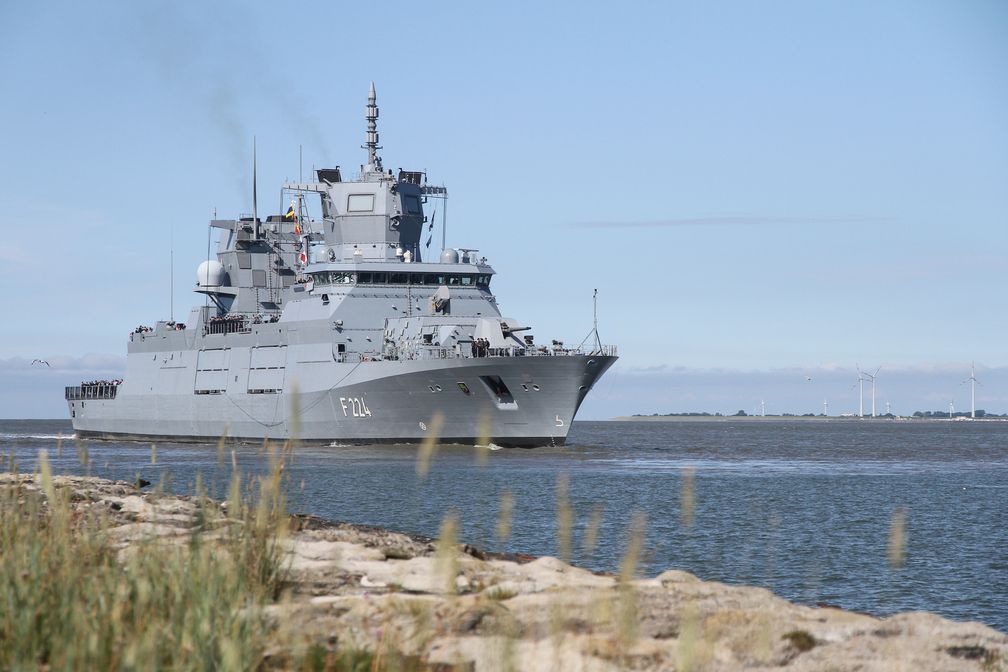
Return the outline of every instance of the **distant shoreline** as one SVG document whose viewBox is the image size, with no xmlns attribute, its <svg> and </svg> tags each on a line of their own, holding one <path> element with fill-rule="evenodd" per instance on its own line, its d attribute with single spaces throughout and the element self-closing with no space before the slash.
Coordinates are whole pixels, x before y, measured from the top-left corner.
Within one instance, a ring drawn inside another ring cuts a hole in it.
<svg viewBox="0 0 1008 672">
<path fill-rule="evenodd" d="M 731 415 L 727 416 L 701 415 L 665 415 L 661 416 L 619 416 L 609 419 L 615 422 L 726 422 L 816 422 L 820 423 L 833 422 L 880 422 L 925 423 L 932 424 L 936 423 L 963 422 L 971 423 L 976 422 L 1008 422 L 1008 418 L 956 418 L 951 420 L 947 418 L 917 418 L 908 416 L 886 417 L 830 416 L 781 416 L 777 415 L 757 416 L 752 415 L 740 416 Z"/>
</svg>

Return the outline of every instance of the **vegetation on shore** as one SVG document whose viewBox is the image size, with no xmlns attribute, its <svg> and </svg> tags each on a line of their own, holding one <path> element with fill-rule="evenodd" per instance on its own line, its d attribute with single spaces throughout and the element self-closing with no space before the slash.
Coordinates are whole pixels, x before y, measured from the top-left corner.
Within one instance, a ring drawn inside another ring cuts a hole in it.
<svg viewBox="0 0 1008 672">
<path fill-rule="evenodd" d="M 227 506 L 218 506 L 201 496 L 197 501 L 196 524 L 183 544 L 151 538 L 148 542 L 123 546 L 111 533 L 108 514 L 98 506 L 73 506 L 71 490 L 57 487 L 44 452 L 40 456 L 36 487 L 26 487 L 25 481 L 7 480 L 0 495 L 0 669 L 106 670 L 123 669 L 253 669 L 262 663 L 269 625 L 263 607 L 278 598 L 284 579 L 282 543 L 287 523 L 281 486 L 281 463 L 265 478 L 243 490 L 236 475 Z"/>
</svg>

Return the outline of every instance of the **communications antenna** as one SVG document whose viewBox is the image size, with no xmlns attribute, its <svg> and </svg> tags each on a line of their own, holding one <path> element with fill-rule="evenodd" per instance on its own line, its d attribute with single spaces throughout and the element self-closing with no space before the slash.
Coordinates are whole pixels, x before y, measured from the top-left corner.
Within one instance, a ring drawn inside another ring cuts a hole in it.
<svg viewBox="0 0 1008 672">
<path fill-rule="evenodd" d="M 588 340 L 594 335 L 596 344 L 596 349 L 592 354 L 598 353 L 601 354 L 603 349 L 597 329 L 597 299 L 598 291 L 596 287 L 593 292 L 593 328 L 582 341 L 578 348 L 581 349 Z"/>
<path fill-rule="evenodd" d="M 253 135 L 253 165 L 252 188 L 253 214 L 253 223 L 255 239 L 258 240 L 260 236 L 259 226 L 259 222 L 257 214 L 257 190 L 256 173 L 257 167 L 256 144 L 256 139 Z"/>
</svg>

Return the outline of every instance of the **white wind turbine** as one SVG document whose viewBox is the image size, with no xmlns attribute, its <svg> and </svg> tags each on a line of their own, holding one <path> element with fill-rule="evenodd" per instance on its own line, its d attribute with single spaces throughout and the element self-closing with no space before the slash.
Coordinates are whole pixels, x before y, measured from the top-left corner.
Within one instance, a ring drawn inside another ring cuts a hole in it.
<svg viewBox="0 0 1008 672">
<path fill-rule="evenodd" d="M 881 366 L 879 366 L 874 373 L 870 374 L 866 372 L 863 373 L 864 376 L 868 378 L 871 382 L 872 386 L 872 408 L 871 415 L 874 419 L 876 416 L 876 403 L 875 386 L 876 378 Z"/>
<path fill-rule="evenodd" d="M 859 388 L 859 416 L 863 418 L 864 417 L 863 402 L 863 391 L 864 373 L 860 370 L 859 365 L 856 365 L 857 370 L 858 374 L 857 383 L 855 383 Z"/>
<path fill-rule="evenodd" d="M 975 376 L 975 363 L 971 362 L 971 373 L 970 377 L 962 382 L 962 384 L 969 382 L 971 385 L 971 418 L 975 418 L 975 386 L 979 383 Z"/>
</svg>

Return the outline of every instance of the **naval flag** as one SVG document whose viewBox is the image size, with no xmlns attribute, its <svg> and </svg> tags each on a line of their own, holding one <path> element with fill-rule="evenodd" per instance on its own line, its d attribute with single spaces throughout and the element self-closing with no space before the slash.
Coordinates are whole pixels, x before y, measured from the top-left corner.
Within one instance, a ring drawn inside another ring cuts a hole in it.
<svg viewBox="0 0 1008 672">
<path fill-rule="evenodd" d="M 300 236 L 302 232 L 300 225 L 300 223 L 295 206 L 295 200 L 292 200 L 287 212 L 284 214 L 283 219 L 287 221 L 295 221 L 295 227 L 294 231 L 296 235 Z"/>
<path fill-rule="evenodd" d="M 299 247 L 299 254 L 298 256 L 299 262 L 302 266 L 306 266 L 308 262 L 308 236 L 302 236 Z"/>
<path fill-rule="evenodd" d="M 428 250 L 432 242 L 433 234 L 433 230 L 436 214 L 436 203 L 429 221 L 429 226 L 428 228 L 429 236 L 425 245 Z"/>
</svg>

